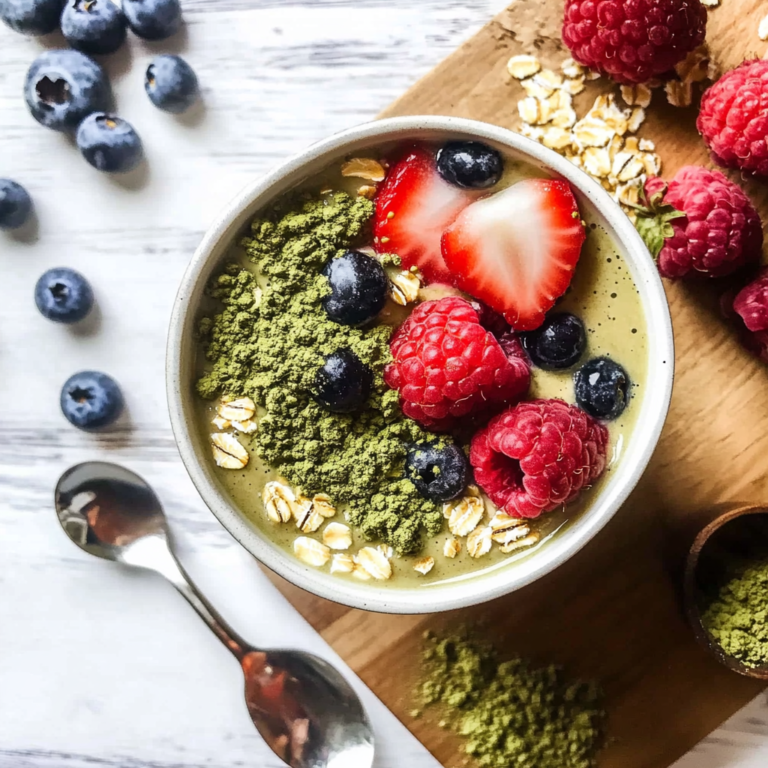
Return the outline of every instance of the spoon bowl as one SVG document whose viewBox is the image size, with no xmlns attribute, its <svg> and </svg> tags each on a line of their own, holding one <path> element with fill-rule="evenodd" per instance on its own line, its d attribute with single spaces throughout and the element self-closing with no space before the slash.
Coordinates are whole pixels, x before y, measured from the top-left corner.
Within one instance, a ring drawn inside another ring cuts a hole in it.
<svg viewBox="0 0 768 768">
<path fill-rule="evenodd" d="M 60 477 L 55 493 L 55 505 L 59 521 L 70 539 L 91 555 L 160 573 L 176 587 L 240 663 L 244 673 L 246 706 L 254 725 L 272 750 L 292 768 L 370 768 L 373 762 L 374 746 L 373 732 L 364 709 L 356 693 L 337 670 L 319 657 L 297 650 L 264 650 L 253 647 L 232 630 L 195 586 L 175 556 L 165 515 L 156 494 L 142 478 L 124 467 L 103 462 L 88 462 L 71 468 Z"/>
</svg>

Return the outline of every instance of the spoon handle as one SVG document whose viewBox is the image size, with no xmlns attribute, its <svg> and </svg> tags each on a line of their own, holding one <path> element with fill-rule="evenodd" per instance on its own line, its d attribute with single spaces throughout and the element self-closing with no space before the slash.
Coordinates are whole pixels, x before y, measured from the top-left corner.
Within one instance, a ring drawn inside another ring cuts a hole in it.
<svg viewBox="0 0 768 768">
<path fill-rule="evenodd" d="M 172 549 L 171 544 L 165 536 L 150 536 L 142 539 L 125 549 L 121 559 L 128 564 L 155 571 L 167 579 L 180 592 L 213 632 L 239 661 L 253 649 L 228 624 L 208 601 L 185 571 Z"/>
</svg>

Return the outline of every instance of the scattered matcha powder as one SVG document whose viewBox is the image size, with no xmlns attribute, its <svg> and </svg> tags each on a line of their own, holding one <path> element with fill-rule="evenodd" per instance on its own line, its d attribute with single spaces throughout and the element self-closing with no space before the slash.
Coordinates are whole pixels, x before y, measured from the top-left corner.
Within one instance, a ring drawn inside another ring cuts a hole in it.
<svg viewBox="0 0 768 768">
<path fill-rule="evenodd" d="M 381 371 L 391 359 L 388 342 L 393 328 L 383 325 L 358 330 L 329 321 L 320 301 L 331 290 L 320 272 L 327 262 L 350 247 L 365 242 L 374 205 L 368 200 L 339 193 L 319 198 L 289 198 L 252 223 L 250 236 L 241 242 L 249 259 L 256 265 L 257 275 L 233 262 L 212 282 L 208 293 L 224 305 L 220 314 L 200 320 L 199 329 L 211 367 L 196 384 L 199 395 L 210 400 L 220 395 L 249 396 L 265 411 L 253 440 L 258 456 L 306 494 L 327 493 L 337 504 L 346 502 L 349 521 L 369 539 L 383 539 L 401 554 L 419 551 L 423 531 L 434 536 L 444 524 L 440 506 L 421 497 L 411 481 L 403 478 L 403 464 L 408 443 L 437 440 L 401 414 L 396 393 L 385 386 Z M 315 402 L 309 394 L 316 372 L 326 356 L 343 347 L 351 348 L 374 373 L 374 385 L 366 409 L 353 415 L 332 414 Z"/>
<path fill-rule="evenodd" d="M 424 680 L 421 687 L 421 697 L 425 705 L 440 705 L 445 718 L 440 725 L 451 729 L 464 739 L 464 751 L 485 768 L 594 768 L 597 754 L 602 745 L 605 714 L 602 709 L 602 693 L 595 683 L 567 682 L 558 667 L 536 668 L 522 659 L 499 662 L 494 650 L 477 642 L 465 633 L 438 638 L 428 632 L 423 664 Z"/>
<path fill-rule="evenodd" d="M 727 655 L 737 659 L 747 666 L 756 667 L 768 664 L 768 559 L 744 561 L 740 560 L 729 564 L 727 580 L 712 597 L 702 617 L 702 623 L 706 630 Z"/>
</svg>

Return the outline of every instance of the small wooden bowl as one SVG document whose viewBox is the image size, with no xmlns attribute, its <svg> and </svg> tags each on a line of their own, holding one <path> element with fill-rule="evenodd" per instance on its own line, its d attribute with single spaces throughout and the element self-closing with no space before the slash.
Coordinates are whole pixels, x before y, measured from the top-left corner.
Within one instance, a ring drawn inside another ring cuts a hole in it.
<svg viewBox="0 0 768 768">
<path fill-rule="evenodd" d="M 702 595 L 710 585 L 722 583 L 725 562 L 730 556 L 752 557 L 768 557 L 768 507 L 756 505 L 738 505 L 717 516 L 697 534 L 688 552 L 683 579 L 683 593 L 686 615 L 698 642 L 728 668 L 742 675 L 768 681 L 768 665 L 755 668 L 746 666 L 738 660 L 724 653 L 722 649 L 709 635 L 701 621 Z"/>
</svg>

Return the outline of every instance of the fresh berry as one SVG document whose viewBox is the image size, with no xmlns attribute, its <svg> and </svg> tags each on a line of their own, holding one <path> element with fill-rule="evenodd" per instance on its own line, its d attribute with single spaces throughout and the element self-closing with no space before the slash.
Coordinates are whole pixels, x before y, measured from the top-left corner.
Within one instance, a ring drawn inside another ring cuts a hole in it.
<svg viewBox="0 0 768 768">
<path fill-rule="evenodd" d="M 61 392 L 60 403 L 63 414 L 71 424 L 80 429 L 88 431 L 100 429 L 113 423 L 121 414 L 124 404 L 122 393 L 117 383 L 108 375 L 93 371 L 84 371 L 71 376 L 64 385 Z"/>
<path fill-rule="evenodd" d="M 94 296 L 90 285 L 82 275 L 74 270 L 66 268 L 55 268 L 47 271 L 39 279 L 35 288 L 35 302 L 42 315 L 52 321 L 68 324 L 77 322 L 85 318 L 92 309 L 94 302 Z"/>
<path fill-rule="evenodd" d="M 182 12 L 179 0 L 123 0 L 123 10 L 130 28 L 137 36 L 149 40 L 161 40 L 170 37 L 180 29 L 182 21 Z"/>
<path fill-rule="evenodd" d="M 578 408 L 556 399 L 524 402 L 503 412 L 475 435 L 471 443 L 470 460 L 476 482 L 499 509 L 514 517 L 535 518 L 573 501 L 582 489 L 593 483 L 604 472 L 609 437 L 607 429 Z"/>
<path fill-rule="evenodd" d="M 121 47 L 126 38 L 126 20 L 120 8 L 111 0 L 67 0 L 61 18 L 61 30 L 68 43 L 77 50 L 92 55 L 113 53 Z"/>
<path fill-rule="evenodd" d="M 707 10 L 700 0 L 566 0 L 562 37 L 577 62 L 612 78 L 619 83 L 642 83 L 666 73 L 704 42 L 707 19 Z"/>
<path fill-rule="evenodd" d="M 9 230 L 17 229 L 23 226 L 29 218 L 33 206 L 31 198 L 25 188 L 16 182 L 9 179 L 0 178 L 0 229 Z"/>
<path fill-rule="evenodd" d="M 15 31 L 27 35 L 43 35 L 51 33 L 58 27 L 64 0 L 0 0 L 0 19 L 8 26 Z"/>
<path fill-rule="evenodd" d="M 737 294 L 733 303 L 733 308 L 743 321 L 746 328 L 744 339 L 746 346 L 764 361 L 768 363 L 768 268 L 764 268 L 758 277 Z"/>
<path fill-rule="evenodd" d="M 386 367 L 384 377 L 388 386 L 399 391 L 401 408 L 405 415 L 432 430 L 443 431 L 452 428 L 460 418 L 471 416 L 486 416 L 507 404 L 518 400 L 527 392 L 530 382 L 529 365 L 519 346 L 508 355 L 494 336 L 481 326 L 477 313 L 467 301 L 458 297 L 449 297 L 419 304 L 394 335 L 390 344 L 394 362 Z"/>
<path fill-rule="evenodd" d="M 452 283 L 452 276 L 441 256 L 440 240 L 443 232 L 473 199 L 472 194 L 444 181 L 438 173 L 434 156 L 426 147 L 416 146 L 406 153 L 390 170 L 376 198 L 376 209 L 374 219 L 374 232 L 377 251 L 381 253 L 394 253 L 400 256 L 404 268 L 419 267 L 427 282 Z"/>
<path fill-rule="evenodd" d="M 351 413 L 363 406 L 369 396 L 373 381 L 372 373 L 350 349 L 342 348 L 328 356 L 323 365 L 318 370 L 315 376 L 313 394 L 316 400 L 329 410 L 336 413 Z"/>
<path fill-rule="evenodd" d="M 497 184 L 503 174 L 503 162 L 501 154 L 496 150 L 480 142 L 468 141 L 457 141 L 447 143 L 437 154 L 437 169 L 441 177 L 449 183 L 462 188 L 477 189 L 486 189 Z"/>
<path fill-rule="evenodd" d="M 562 181 L 527 179 L 492 196 L 476 201 L 466 208 L 445 232 L 442 239 L 442 255 L 457 287 L 501 313 L 516 330 L 533 330 L 542 324 L 546 313 L 570 285 L 585 236 L 575 198 L 568 184 Z"/>
<path fill-rule="evenodd" d="M 137 167 L 143 159 L 143 147 L 140 138 L 132 126 L 121 118 L 103 113 L 90 114 L 81 124 L 76 135 L 77 145 L 85 159 L 94 167 L 101 171 L 111 173 L 126 173 Z"/>
<path fill-rule="evenodd" d="M 94 112 L 108 109 L 111 103 L 111 93 L 108 80 L 102 68 L 90 58 L 80 52 L 69 50 L 51 50 L 43 53 L 33 62 L 27 74 L 24 91 L 27 104 L 33 117 L 44 126 L 61 131 L 74 131 L 85 117 Z"/>
<path fill-rule="evenodd" d="M 725 74 L 704 93 L 697 122 L 697 127 L 715 162 L 722 166 L 739 169 L 747 173 L 762 176 L 768 176 L 768 144 L 765 139 L 768 134 L 768 59 L 747 61 Z"/>
<path fill-rule="evenodd" d="M 199 86 L 197 76 L 189 64 L 179 56 L 165 54 L 156 57 L 148 67 L 145 78 L 145 90 L 153 104 L 160 109 L 175 114 L 181 114 L 190 108 L 199 97 Z"/>
<path fill-rule="evenodd" d="M 463 450 L 454 444 L 448 444 L 441 448 L 434 445 L 424 443 L 412 446 L 407 454 L 405 462 L 405 476 L 412 481 L 421 496 L 432 501 L 443 502 L 456 498 L 463 492 L 467 485 L 469 472 L 468 462 Z"/>
<path fill-rule="evenodd" d="M 322 273 L 328 280 L 332 292 L 322 300 L 322 306 L 330 319 L 342 325 L 356 326 L 364 324 L 375 318 L 384 307 L 388 295 L 389 283 L 384 269 L 377 259 L 357 251 L 349 251 L 339 257 L 330 260 Z"/>
<path fill-rule="evenodd" d="M 569 368 L 577 362 L 585 351 L 587 340 L 584 325 L 579 317 L 566 312 L 549 315 L 539 329 L 521 335 L 522 343 L 534 365 L 545 370 L 559 370 Z"/>
<path fill-rule="evenodd" d="M 469 299 L 469 302 L 478 315 L 479 321 L 481 325 L 498 339 L 510 331 L 510 326 L 506 321 L 503 316 L 483 303 L 475 299 Z"/>
<path fill-rule="evenodd" d="M 721 277 L 731 273 L 748 263 L 758 260 L 762 249 L 763 235 L 760 216 L 743 190 L 716 170 L 709 170 L 699 166 L 687 166 L 680 169 L 669 184 L 656 176 L 648 179 L 645 185 L 646 207 L 638 209 L 636 226 L 653 256 L 657 258 L 660 274 L 672 279 L 697 276 Z"/>
<path fill-rule="evenodd" d="M 577 404 L 592 417 L 603 420 L 615 419 L 624 411 L 628 403 L 630 382 L 627 373 L 621 365 L 606 357 L 599 357 L 589 361 L 574 374 L 575 395 Z"/>
</svg>

